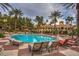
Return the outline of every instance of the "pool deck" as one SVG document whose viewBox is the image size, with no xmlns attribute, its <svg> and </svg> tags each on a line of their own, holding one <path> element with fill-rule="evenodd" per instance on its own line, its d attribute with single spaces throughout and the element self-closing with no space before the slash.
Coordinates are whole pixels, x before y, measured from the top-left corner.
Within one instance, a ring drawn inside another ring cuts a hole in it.
<svg viewBox="0 0 79 59">
<path fill-rule="evenodd" d="M 19 46 L 11 45 L 12 44 L 7 45 L 8 43 L 5 45 L 4 46 L 5 42 L 9 42 L 9 40 L 3 39 L 5 40 L 0 40 L 0 47 L 4 49 L 0 54 L 0 56 L 31 56 L 31 52 L 29 52 L 28 45 L 28 43 L 24 43 Z M 74 46 L 67 48 L 61 47 L 59 48 L 59 52 L 54 52 L 56 51 L 50 52 L 52 53 L 45 52 L 41 54 L 37 54 L 34 56 L 79 56 L 79 46 Z"/>
<path fill-rule="evenodd" d="M 29 52 L 28 45 L 28 43 L 23 43 L 23 44 L 19 46 L 11 45 L 5 45 L 1 47 L 5 49 L 4 50 L 1 55 L 2 56 L 31 56 L 31 52 Z M 46 52 L 45 52 L 41 54 L 37 54 L 34 56 L 79 56 L 79 46 L 74 46 L 70 48 L 65 48 L 61 47 L 59 48 L 59 52 L 55 52 L 55 51 L 50 53 Z"/>
</svg>

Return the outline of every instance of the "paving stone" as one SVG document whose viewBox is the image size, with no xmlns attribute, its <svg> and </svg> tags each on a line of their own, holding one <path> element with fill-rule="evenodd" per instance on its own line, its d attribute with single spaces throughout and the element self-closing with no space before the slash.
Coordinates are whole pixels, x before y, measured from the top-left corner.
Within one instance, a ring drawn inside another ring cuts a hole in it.
<svg viewBox="0 0 79 59">
<path fill-rule="evenodd" d="M 75 51 L 79 52 L 79 47 L 72 47 L 71 49 Z"/>
<path fill-rule="evenodd" d="M 28 49 L 27 48 L 25 49 L 19 49 L 18 54 L 18 56 L 26 56 L 30 55 L 30 53 Z"/>
<path fill-rule="evenodd" d="M 18 56 L 18 50 L 6 50 L 8 51 L 2 51 L 4 52 L 0 55 L 5 56 Z"/>
<path fill-rule="evenodd" d="M 28 48 L 28 44 L 26 43 L 24 44 L 19 46 L 19 50 L 20 49 Z"/>
<path fill-rule="evenodd" d="M 45 55 L 47 56 L 66 56 L 64 54 L 60 53 L 51 53 L 49 54 Z"/>
<path fill-rule="evenodd" d="M 60 51 L 61 53 L 67 56 L 79 56 L 79 53 L 75 51 L 70 49 L 65 49 L 67 50 Z"/>
<path fill-rule="evenodd" d="M 6 45 L 2 47 L 5 49 L 3 50 L 13 50 L 18 49 L 18 46 L 10 45 Z"/>
<path fill-rule="evenodd" d="M 0 55 L 4 56 L 2 55 L 9 56 L 31 56 L 31 52 L 29 52 L 28 45 L 27 43 L 23 43 L 23 44 L 19 46 L 11 45 L 5 45 L 3 46 L 4 50 L 2 54 Z M 47 52 L 40 54 L 34 54 L 34 56 L 79 56 L 79 46 L 77 47 L 78 46 L 74 46 L 72 47 L 67 48 L 61 47 L 59 48 L 59 52 L 57 52 L 51 53 L 53 52 L 49 53 Z M 3 42 L 0 44 L 5 44 Z"/>
</svg>

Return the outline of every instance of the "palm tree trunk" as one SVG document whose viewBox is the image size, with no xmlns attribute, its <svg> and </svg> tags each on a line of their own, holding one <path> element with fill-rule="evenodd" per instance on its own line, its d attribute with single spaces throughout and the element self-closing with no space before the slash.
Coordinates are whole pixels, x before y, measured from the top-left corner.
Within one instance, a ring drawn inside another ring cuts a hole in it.
<svg viewBox="0 0 79 59">
<path fill-rule="evenodd" d="M 55 34 L 56 34 L 56 30 L 57 30 L 56 26 L 56 22 L 54 25 Z"/>
<path fill-rule="evenodd" d="M 78 2 L 76 7 L 77 11 L 77 26 L 79 29 L 79 4 Z"/>
<path fill-rule="evenodd" d="M 16 22 L 17 18 L 17 15 L 15 15 L 15 20 L 14 18 L 15 26 L 15 31 L 16 29 L 16 24 L 17 20 Z"/>
<path fill-rule="evenodd" d="M 72 36 L 72 40 L 73 38 L 73 32 L 72 21 L 71 22 L 71 26 Z"/>
<path fill-rule="evenodd" d="M 54 22 L 54 30 L 57 29 L 55 28 L 56 24 Z"/>
<path fill-rule="evenodd" d="M 77 12 L 77 27 L 79 30 L 79 4 L 78 2 L 76 6 Z M 79 37 L 79 34 L 78 35 Z"/>
</svg>

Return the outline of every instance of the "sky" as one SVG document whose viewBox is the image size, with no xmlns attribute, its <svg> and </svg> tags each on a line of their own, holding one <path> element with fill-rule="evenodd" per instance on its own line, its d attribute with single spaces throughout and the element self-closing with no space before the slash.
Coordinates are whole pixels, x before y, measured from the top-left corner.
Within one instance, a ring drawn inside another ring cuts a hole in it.
<svg viewBox="0 0 79 59">
<path fill-rule="evenodd" d="M 75 8 L 71 9 L 70 7 L 70 9 L 66 9 L 65 6 L 61 5 L 63 4 L 51 3 L 11 3 L 11 4 L 14 8 L 21 9 L 23 13 L 23 16 L 28 17 L 32 19 L 35 19 L 35 16 L 43 16 L 44 17 L 44 21 L 45 20 L 49 19 L 49 22 L 52 20 L 48 18 L 50 17 L 47 16 L 50 16 L 51 12 L 56 11 L 54 10 L 59 10 L 63 16 L 60 18 L 60 20 L 65 20 L 67 16 L 74 16 L 72 17 L 76 18 L 76 9 Z M 0 11 L 3 13 L 7 13 L 9 12 L 4 12 L 0 7 Z M 75 21 L 74 19 L 73 23 L 77 22 Z M 59 19 L 57 20 L 59 21 Z"/>
</svg>

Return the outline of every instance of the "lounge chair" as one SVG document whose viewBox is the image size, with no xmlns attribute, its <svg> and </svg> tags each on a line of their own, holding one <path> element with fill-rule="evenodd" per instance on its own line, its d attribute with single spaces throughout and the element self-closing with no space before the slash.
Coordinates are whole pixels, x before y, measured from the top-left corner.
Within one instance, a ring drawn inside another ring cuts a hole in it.
<svg viewBox="0 0 79 59">
<path fill-rule="evenodd" d="M 59 51 L 59 43 L 57 42 L 52 42 L 52 43 L 49 47 L 49 52 L 54 51 L 52 50 L 57 50 L 58 53 Z"/>
<path fill-rule="evenodd" d="M 73 44 L 71 45 L 79 46 L 79 37 L 78 36 L 74 37 L 76 38 L 70 39 Z"/>
<path fill-rule="evenodd" d="M 71 47 L 71 46 L 75 45 L 75 41 L 72 39 L 65 39 L 65 40 L 62 45 L 59 41 L 60 46 L 64 47 L 65 48 Z"/>
<path fill-rule="evenodd" d="M 74 42 L 77 44 L 74 45 L 79 46 L 79 41 Z"/>
<path fill-rule="evenodd" d="M 42 42 L 41 49 L 41 53 L 44 51 L 48 51 L 49 42 Z"/>
<path fill-rule="evenodd" d="M 9 40 L 11 45 L 19 46 L 21 43 L 13 40 Z"/>
<path fill-rule="evenodd" d="M 31 47 L 29 48 L 31 52 L 31 55 L 34 55 L 36 53 L 40 53 L 42 51 L 40 51 L 42 43 L 34 43 L 33 47 Z"/>
</svg>

